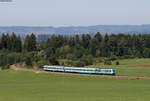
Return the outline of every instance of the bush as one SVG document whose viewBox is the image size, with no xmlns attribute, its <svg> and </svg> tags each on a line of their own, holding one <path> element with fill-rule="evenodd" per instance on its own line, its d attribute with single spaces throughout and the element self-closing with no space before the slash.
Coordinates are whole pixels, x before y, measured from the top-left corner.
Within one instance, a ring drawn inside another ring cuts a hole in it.
<svg viewBox="0 0 150 101">
<path fill-rule="evenodd" d="M 65 62 L 65 66 L 72 66 L 77 67 L 81 67 L 85 66 L 85 63 L 84 62 L 79 60 L 77 61 L 76 61 L 69 60 Z"/>
<path fill-rule="evenodd" d="M 72 60 L 68 60 L 64 62 L 64 65 L 67 66 L 74 66 L 74 62 Z"/>
<path fill-rule="evenodd" d="M 107 60 L 104 62 L 104 65 L 112 65 L 112 62 Z"/>
<path fill-rule="evenodd" d="M 86 64 L 82 61 L 75 61 L 74 64 L 75 67 L 84 67 L 85 65 Z"/>
<path fill-rule="evenodd" d="M 4 53 L 0 53 L 0 66 L 3 66 L 1 67 L 8 65 L 10 65 L 18 63 L 22 61 L 21 54 L 19 53 L 14 53 L 2 52 Z"/>
<path fill-rule="evenodd" d="M 10 67 L 10 65 L 8 64 L 6 65 L 1 68 L 3 70 L 11 68 Z"/>
<path fill-rule="evenodd" d="M 49 59 L 50 64 L 55 65 L 59 65 L 59 62 L 56 58 L 52 57 L 50 58 Z"/>
<path fill-rule="evenodd" d="M 85 65 L 92 65 L 93 63 L 93 59 L 90 57 L 83 57 L 83 58 L 79 60 Z"/>
<path fill-rule="evenodd" d="M 132 59 L 136 57 L 133 55 L 126 55 L 119 58 L 122 59 Z"/>
<path fill-rule="evenodd" d="M 32 66 L 32 61 L 30 57 L 26 57 L 25 62 L 27 66 Z"/>
<path fill-rule="evenodd" d="M 96 58 L 94 62 L 96 63 L 100 63 L 104 62 L 104 58 Z"/>
<path fill-rule="evenodd" d="M 50 64 L 49 61 L 45 60 L 41 60 L 37 61 L 37 64 L 39 68 L 43 68 L 44 65 L 49 65 Z"/>
<path fill-rule="evenodd" d="M 119 61 L 116 61 L 116 65 L 120 65 Z"/>
<path fill-rule="evenodd" d="M 76 60 L 76 56 L 72 54 L 68 54 L 67 57 L 68 60 Z"/>
<path fill-rule="evenodd" d="M 115 55 L 111 56 L 110 60 L 113 61 L 118 59 L 117 56 L 113 56 Z"/>
</svg>

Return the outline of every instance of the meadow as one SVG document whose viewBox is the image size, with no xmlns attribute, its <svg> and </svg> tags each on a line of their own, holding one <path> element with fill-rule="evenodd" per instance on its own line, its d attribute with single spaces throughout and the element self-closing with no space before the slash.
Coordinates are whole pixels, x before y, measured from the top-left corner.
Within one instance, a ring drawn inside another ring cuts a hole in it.
<svg viewBox="0 0 150 101">
<path fill-rule="evenodd" d="M 68 74 L 48 73 L 36 73 L 28 71 L 2 70 L 0 70 L 0 101 L 149 101 L 150 99 L 150 79 L 148 78 L 141 79 L 121 78 L 117 78 L 101 76 L 77 75 Z M 112 66 L 105 66 L 102 64 L 94 65 L 88 67 L 110 68 L 115 68 L 120 75 L 145 76 L 150 76 L 150 70 L 149 66 L 150 62 L 149 63 L 150 59 L 133 59 L 129 60 L 120 60 L 120 65 L 116 66 L 114 61 Z"/>
<path fill-rule="evenodd" d="M 86 76 L 65 74 L 41 73 L 36 73 L 25 71 L 3 70 L 4 71 L 0 71 L 0 101 L 149 101 L 150 99 L 150 95 L 149 97 L 150 91 L 150 79 L 139 79 L 117 78 L 111 78 L 99 76 Z"/>
<path fill-rule="evenodd" d="M 134 76 L 150 76 L 150 59 L 146 58 L 148 59 L 144 59 L 143 58 L 139 59 L 127 59 L 119 60 L 120 65 L 116 65 L 116 63 L 115 65 L 116 61 L 114 61 L 113 60 L 112 65 L 104 65 L 104 63 L 100 63 L 95 65 L 87 66 L 85 67 L 89 67 L 104 68 L 111 68 L 116 69 L 117 73 L 117 75 L 121 75 Z"/>
</svg>

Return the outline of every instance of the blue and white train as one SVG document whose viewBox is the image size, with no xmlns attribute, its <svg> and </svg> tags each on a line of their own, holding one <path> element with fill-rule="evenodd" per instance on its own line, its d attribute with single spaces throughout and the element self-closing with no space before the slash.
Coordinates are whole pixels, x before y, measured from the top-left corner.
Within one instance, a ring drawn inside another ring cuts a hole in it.
<svg viewBox="0 0 150 101">
<path fill-rule="evenodd" d="M 106 69 L 92 68 L 86 68 L 72 67 L 57 66 L 50 66 L 47 65 L 43 66 L 43 68 L 45 71 L 58 72 L 74 73 L 86 74 L 90 74 L 105 75 L 116 75 L 116 70 L 112 69 Z"/>
</svg>

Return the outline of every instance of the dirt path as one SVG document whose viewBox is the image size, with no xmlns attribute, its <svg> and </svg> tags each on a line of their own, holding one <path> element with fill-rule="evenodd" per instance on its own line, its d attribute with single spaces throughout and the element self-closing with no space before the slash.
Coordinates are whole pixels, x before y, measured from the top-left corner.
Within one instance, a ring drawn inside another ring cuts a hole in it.
<svg viewBox="0 0 150 101">
<path fill-rule="evenodd" d="M 46 73 L 48 72 L 38 69 L 30 69 L 27 67 L 25 67 L 27 66 L 23 64 L 25 63 L 21 63 L 19 64 L 15 64 L 10 66 L 10 69 L 14 70 L 18 71 L 16 70 L 28 71 L 36 73 Z"/>
<path fill-rule="evenodd" d="M 146 67 L 144 68 L 150 68 L 150 64 L 133 64 L 128 66 L 140 67 L 144 67 L 142 68 Z"/>
</svg>

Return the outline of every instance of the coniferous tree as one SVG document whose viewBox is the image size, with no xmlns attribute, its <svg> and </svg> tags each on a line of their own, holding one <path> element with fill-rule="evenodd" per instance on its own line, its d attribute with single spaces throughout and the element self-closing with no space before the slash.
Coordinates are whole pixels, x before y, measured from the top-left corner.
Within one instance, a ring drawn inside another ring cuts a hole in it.
<svg viewBox="0 0 150 101">
<path fill-rule="evenodd" d="M 35 51 L 36 51 L 37 47 L 36 46 L 36 36 L 32 33 L 31 35 L 27 35 L 25 41 L 24 46 L 26 50 L 30 52 Z"/>
</svg>

